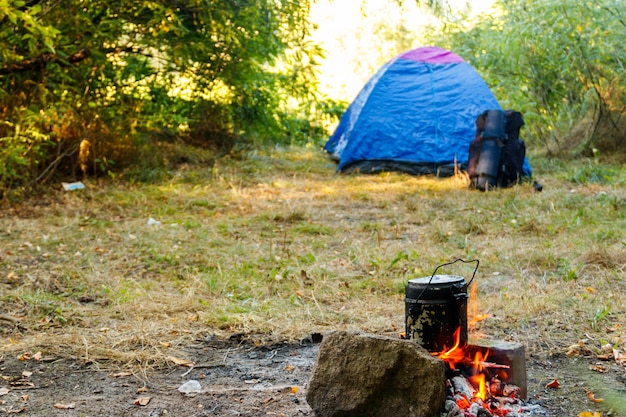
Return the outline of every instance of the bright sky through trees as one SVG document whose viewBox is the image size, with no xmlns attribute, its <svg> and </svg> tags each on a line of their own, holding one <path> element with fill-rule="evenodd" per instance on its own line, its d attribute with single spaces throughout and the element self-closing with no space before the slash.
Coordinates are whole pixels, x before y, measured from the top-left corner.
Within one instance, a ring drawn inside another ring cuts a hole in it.
<svg viewBox="0 0 626 417">
<path fill-rule="evenodd" d="M 392 0 L 345 0 L 341 1 L 329 0 L 319 0 L 312 5 L 312 19 L 318 26 L 313 38 L 327 51 L 326 59 L 322 65 L 320 78 L 322 91 L 332 98 L 350 102 L 360 90 L 363 85 L 381 65 L 403 51 L 424 45 L 422 33 L 430 26 L 436 26 L 438 21 L 426 7 L 417 7 L 414 1 L 407 0 L 401 8 Z M 472 14 L 488 10 L 495 0 L 473 0 L 469 6 Z M 450 7 L 456 12 L 467 10 L 468 4 L 466 0 L 449 0 Z"/>
</svg>

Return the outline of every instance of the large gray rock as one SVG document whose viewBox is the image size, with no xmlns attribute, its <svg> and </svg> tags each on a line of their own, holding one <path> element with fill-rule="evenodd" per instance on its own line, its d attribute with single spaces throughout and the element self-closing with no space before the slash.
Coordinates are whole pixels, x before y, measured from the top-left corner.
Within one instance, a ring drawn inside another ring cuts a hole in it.
<svg viewBox="0 0 626 417">
<path fill-rule="evenodd" d="M 376 417 L 380 416 L 407 417 L 438 417 L 445 405 L 445 366 L 443 362 L 429 354 L 426 350 L 412 341 L 353 332 L 338 331 L 325 335 L 319 349 L 317 360 L 312 373 L 306 397 L 316 417 Z"/>
</svg>

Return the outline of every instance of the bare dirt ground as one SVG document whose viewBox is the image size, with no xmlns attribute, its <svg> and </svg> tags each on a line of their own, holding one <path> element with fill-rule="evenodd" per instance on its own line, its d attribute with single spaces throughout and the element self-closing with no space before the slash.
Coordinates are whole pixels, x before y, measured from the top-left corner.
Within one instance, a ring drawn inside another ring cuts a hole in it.
<svg viewBox="0 0 626 417">
<path fill-rule="evenodd" d="M 1 364 L 1 373 L 4 380 L 0 385 L 8 388 L 9 392 L 1 398 L 4 403 L 0 407 L 0 413 L 30 416 L 276 416 L 304 416 L 313 414 L 305 399 L 305 388 L 317 351 L 317 344 L 309 342 L 293 345 L 255 346 L 240 343 L 235 339 L 224 341 L 199 341 L 186 349 L 186 357 L 195 363 L 194 367 L 175 366 L 149 371 L 142 375 L 132 374 L 115 369 L 104 369 L 102 364 L 87 364 L 45 357 L 40 360 L 21 361 L 16 358 L 5 357 Z M 201 391 L 184 394 L 179 391 L 180 386 L 191 380 L 200 382 Z"/>
<path fill-rule="evenodd" d="M 312 416 L 313 412 L 306 401 L 306 388 L 317 354 L 321 335 L 313 334 L 311 338 L 300 343 L 256 346 L 241 341 L 241 335 L 235 335 L 226 341 L 209 337 L 185 348 L 185 357 L 194 362 L 194 366 L 175 365 L 134 374 L 115 368 L 107 369 L 104 363 L 83 363 L 64 359 L 46 358 L 2 357 L 0 364 L 0 413 L 7 415 L 40 416 L 141 416 L 149 417 L 166 416 L 281 416 L 285 417 Z M 592 371 L 589 367 L 598 366 L 592 358 L 571 358 L 561 354 L 544 357 L 527 357 L 528 403 L 541 405 L 541 415 L 551 417 L 576 416 L 594 417 L 603 416 L 623 416 L 623 403 L 626 396 L 626 377 L 622 369 L 604 362 L 605 372 Z M 191 379 L 200 382 L 200 391 L 186 395 L 178 389 Z M 546 384 L 556 378 L 561 384 L 559 388 L 546 388 Z M 603 402 L 596 402 L 603 395 Z"/>
</svg>

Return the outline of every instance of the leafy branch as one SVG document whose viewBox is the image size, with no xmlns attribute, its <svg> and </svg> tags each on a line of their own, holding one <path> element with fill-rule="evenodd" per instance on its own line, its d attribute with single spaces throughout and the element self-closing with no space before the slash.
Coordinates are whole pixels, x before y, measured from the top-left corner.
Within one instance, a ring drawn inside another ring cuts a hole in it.
<svg viewBox="0 0 626 417">
<path fill-rule="evenodd" d="M 62 66 L 66 66 L 78 63 L 85 60 L 91 56 L 91 52 L 88 48 L 84 48 L 64 58 L 58 54 L 48 53 L 43 53 L 36 57 L 25 59 L 19 62 L 3 64 L 0 68 L 0 75 L 5 75 L 29 71 L 42 71 L 49 63 L 57 63 Z"/>
</svg>

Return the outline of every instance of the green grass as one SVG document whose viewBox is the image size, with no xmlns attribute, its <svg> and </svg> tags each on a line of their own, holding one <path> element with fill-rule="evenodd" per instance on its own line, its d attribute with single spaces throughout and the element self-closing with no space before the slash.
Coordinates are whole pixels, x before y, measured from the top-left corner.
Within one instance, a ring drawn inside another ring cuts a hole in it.
<svg viewBox="0 0 626 417">
<path fill-rule="evenodd" d="M 170 345 L 179 346 L 207 334 L 226 335 L 243 332 L 258 343 L 299 339 L 311 333 L 339 329 L 358 329 L 380 334 L 404 330 L 404 287 L 408 279 L 430 275 L 438 265 L 457 258 L 480 260 L 469 311 L 487 315 L 476 330 L 494 337 L 522 341 L 530 351 L 562 350 L 585 337 L 626 346 L 615 329 L 626 329 L 626 175 L 624 168 L 583 161 L 565 163 L 536 158 L 535 176 L 545 187 L 540 194 L 527 185 L 486 193 L 468 190 L 464 178 L 415 177 L 392 173 L 370 176 L 338 176 L 326 156 L 314 149 L 271 150 L 243 158 L 218 160 L 213 166 L 189 166 L 160 183 L 142 184 L 87 180 L 85 190 L 71 192 L 51 191 L 50 195 L 5 208 L 0 219 L 0 314 L 20 321 L 0 321 L 3 349 L 10 352 L 42 350 L 51 354 L 130 363 L 157 363 Z M 474 265 L 456 264 L 438 272 L 471 277 Z M 161 223 L 148 225 L 150 217 Z"/>
</svg>

